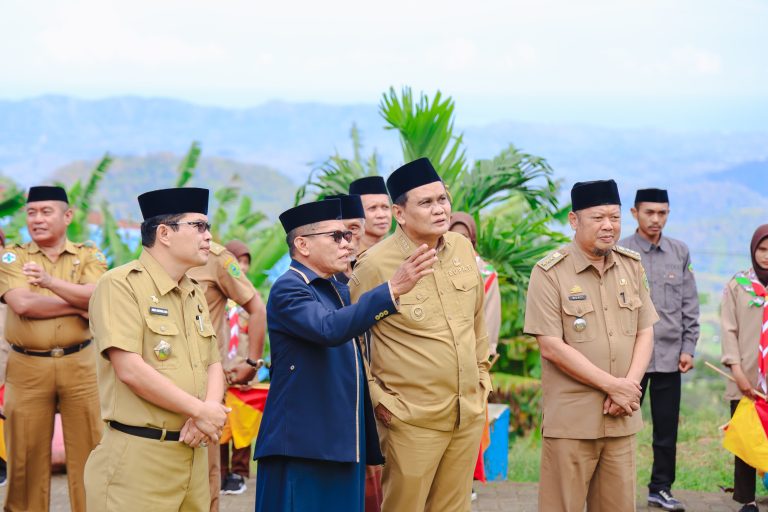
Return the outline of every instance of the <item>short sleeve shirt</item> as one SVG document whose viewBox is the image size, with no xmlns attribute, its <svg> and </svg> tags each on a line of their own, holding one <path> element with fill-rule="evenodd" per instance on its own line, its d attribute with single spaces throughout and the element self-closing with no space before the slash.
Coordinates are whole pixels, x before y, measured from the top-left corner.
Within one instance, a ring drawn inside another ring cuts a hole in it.
<svg viewBox="0 0 768 512">
<path fill-rule="evenodd" d="M 0 258 L 0 297 L 13 289 L 23 289 L 45 296 L 56 296 L 53 291 L 29 284 L 28 279 L 21 271 L 26 263 L 34 262 L 41 266 L 51 276 L 76 284 L 93 284 L 106 272 L 106 260 L 101 252 L 89 244 L 76 244 L 67 240 L 63 251 L 55 263 L 50 260 L 35 242 L 31 242 L 6 248 Z M 8 308 L 5 330 L 5 337 L 9 343 L 31 350 L 48 350 L 58 347 L 66 347 L 80 343 L 90 338 L 87 320 L 77 314 L 45 319 L 38 319 L 19 316 Z"/>
<path fill-rule="evenodd" d="M 638 256 L 627 256 L 636 253 L 622 249 L 627 254 L 614 250 L 607 256 L 602 277 L 582 251 L 573 244 L 560 249 L 534 267 L 528 289 L 524 332 L 535 336 L 539 335 L 559 338 L 582 354 L 594 365 L 616 377 L 625 377 L 630 368 L 637 332 L 654 324 L 659 319 L 649 296 L 649 287 Z M 566 374 L 549 361 L 542 360 L 543 413 L 543 433 L 545 437 L 580 439 L 593 439 L 631 435 L 642 429 L 641 414 L 617 418 L 601 413 L 606 395 L 601 391 L 579 382 Z"/>
<path fill-rule="evenodd" d="M 254 287 L 240 267 L 235 256 L 219 244 L 212 243 L 207 265 L 191 269 L 187 274 L 199 283 L 204 292 L 209 308 L 214 327 L 222 352 L 222 356 L 226 354 L 229 338 L 229 329 L 226 311 L 227 300 L 230 299 L 241 305 L 245 304 L 251 300 L 257 292 Z"/>
<path fill-rule="evenodd" d="M 102 417 L 105 421 L 114 420 L 128 425 L 181 430 L 187 418 L 180 414 L 165 410 L 138 396 L 118 378 L 105 352 L 108 348 L 116 348 L 141 355 L 145 362 L 184 391 L 202 400 L 207 393 L 207 370 L 209 365 L 219 361 L 220 357 L 205 298 L 200 288 L 187 275 L 176 283 L 146 250 L 138 260 L 109 271 L 98 283 L 90 302 L 89 310 L 91 327 L 98 350 L 104 357 L 98 358 L 97 371 Z M 162 354 L 162 346 L 170 347 L 167 356 Z"/>
</svg>

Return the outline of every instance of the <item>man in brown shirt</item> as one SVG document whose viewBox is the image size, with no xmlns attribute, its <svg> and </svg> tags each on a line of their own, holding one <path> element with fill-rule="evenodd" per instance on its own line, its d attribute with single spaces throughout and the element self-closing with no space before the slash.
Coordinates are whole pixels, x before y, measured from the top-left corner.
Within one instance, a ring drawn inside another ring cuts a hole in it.
<svg viewBox="0 0 768 512">
<path fill-rule="evenodd" d="M 59 187 L 31 187 L 26 205 L 27 225 L 32 242 L 7 247 L 0 259 L 0 297 L 8 305 L 4 336 L 12 347 L 7 364 L 5 404 L 9 481 L 5 502 L 5 511 L 48 510 L 49 504 L 51 461 L 51 442 L 57 408 L 62 417 L 71 509 L 76 512 L 85 511 L 83 472 L 86 458 L 102 437 L 95 367 L 95 355 L 87 320 L 87 306 L 96 281 L 106 270 L 106 262 L 102 253 L 90 245 L 72 243 L 65 235 L 73 216 L 65 190 Z"/>
<path fill-rule="evenodd" d="M 616 182 L 609 180 L 575 184 L 571 192 L 572 208 L 568 219 L 575 232 L 573 243 L 558 250 L 539 262 L 532 272 L 527 297 L 525 332 L 537 337 L 542 357 L 543 412 L 541 473 L 539 491 L 539 511 L 583 512 L 586 502 L 587 510 L 633 511 L 636 507 L 635 434 L 643 427 L 640 412 L 641 382 L 653 349 L 653 323 L 659 319 L 650 300 L 648 283 L 637 253 L 615 245 L 620 235 L 620 201 Z"/>
<path fill-rule="evenodd" d="M 470 242 L 462 236 L 448 231 L 451 209 L 446 188 L 427 158 L 423 158 L 405 165 L 394 172 L 387 181 L 398 226 L 394 234 L 366 251 L 355 268 L 349 285 L 353 300 L 390 278 L 398 266 L 421 246 L 438 249 L 433 273 L 421 279 L 411 291 L 400 296 L 400 314 L 387 316 L 372 327 L 370 379 L 371 396 L 376 412 L 382 449 L 386 460 L 383 473 L 383 512 L 431 511 L 448 512 L 469 511 L 473 472 L 483 427 L 490 384 L 487 335 L 483 315 L 483 283 Z"/>
<path fill-rule="evenodd" d="M 206 265 L 189 269 L 188 276 L 198 282 L 204 291 L 217 337 L 221 358 L 227 379 L 230 384 L 246 384 L 254 377 L 258 363 L 263 354 L 264 340 L 266 325 L 266 313 L 265 306 L 260 296 L 241 268 L 236 257 L 223 246 L 211 241 L 209 256 Z M 249 345 L 249 357 L 244 361 L 230 361 L 227 355 L 230 331 L 225 309 L 228 298 L 242 306 L 249 316 L 248 329 L 252 334 Z M 221 478 L 221 454 L 219 446 L 209 445 L 208 459 L 211 500 L 210 511 L 215 512 L 219 511 L 219 494 L 228 482 Z M 237 480 L 245 491 L 245 482 Z"/>
<path fill-rule="evenodd" d="M 107 423 L 102 440 L 88 458 L 85 474 L 89 512 L 159 511 L 168 512 L 203 512 L 211 506 L 207 482 L 207 444 L 216 446 L 225 422 L 227 410 L 223 404 L 224 380 L 216 338 L 202 289 L 185 274 L 191 267 L 203 264 L 208 258 L 211 235 L 207 219 L 208 189 L 178 188 L 152 191 L 138 197 L 144 221 L 141 227 L 143 251 L 139 259 L 111 270 L 98 283 L 89 307 L 91 326 L 98 351 L 97 366 L 102 419 Z"/>
<path fill-rule="evenodd" d="M 391 229 L 392 215 L 390 199 L 384 180 L 381 176 L 368 176 L 353 181 L 349 187 L 349 195 L 360 195 L 365 215 L 364 230 L 357 251 L 358 255 L 362 253 L 385 238 Z"/>
</svg>

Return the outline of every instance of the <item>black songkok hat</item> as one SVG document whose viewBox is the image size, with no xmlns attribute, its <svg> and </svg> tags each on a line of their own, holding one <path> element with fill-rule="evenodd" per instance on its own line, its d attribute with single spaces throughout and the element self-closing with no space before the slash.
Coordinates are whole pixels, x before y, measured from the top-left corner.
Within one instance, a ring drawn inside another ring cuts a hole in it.
<svg viewBox="0 0 768 512">
<path fill-rule="evenodd" d="M 173 188 L 156 190 L 144 193 L 138 196 L 138 201 L 144 220 L 163 215 L 171 215 L 189 213 L 199 213 L 207 215 L 208 211 L 209 189 L 190 187 L 188 188 Z"/>
<path fill-rule="evenodd" d="M 637 190 L 635 198 L 635 205 L 642 202 L 663 203 L 669 203 L 669 200 L 667 190 L 663 189 L 653 188 L 646 189 L 641 189 Z"/>
<path fill-rule="evenodd" d="M 342 219 L 356 219 L 365 218 L 365 213 L 360 195 L 354 194 L 347 195 L 345 194 L 338 194 L 336 195 L 330 195 L 325 197 L 325 199 L 338 199 L 341 204 L 341 211 Z"/>
<path fill-rule="evenodd" d="M 341 202 L 337 199 L 326 199 L 324 200 L 302 204 L 287 210 L 280 214 L 279 219 L 284 229 L 287 233 L 301 226 L 328 220 L 339 220 L 342 218 L 341 207 Z"/>
<path fill-rule="evenodd" d="M 611 179 L 609 180 L 604 180 L 584 182 L 577 182 L 571 190 L 571 195 L 572 211 L 577 211 L 596 206 L 607 205 L 621 205 L 621 202 L 616 182 Z"/>
<path fill-rule="evenodd" d="M 371 176 L 367 177 L 361 178 L 352 182 L 349 187 L 349 195 L 356 194 L 360 195 L 371 194 L 388 194 L 384 179 L 380 176 Z"/>
<path fill-rule="evenodd" d="M 68 197 L 64 188 L 56 186 L 34 186 L 29 189 L 27 203 L 42 201 L 62 201 L 68 204 Z"/>
<path fill-rule="evenodd" d="M 415 188 L 435 182 L 442 181 L 440 177 L 435 170 L 428 158 L 421 158 L 404 165 L 399 168 L 392 173 L 387 180 L 386 184 L 391 198 L 396 201 L 401 195 Z"/>
</svg>

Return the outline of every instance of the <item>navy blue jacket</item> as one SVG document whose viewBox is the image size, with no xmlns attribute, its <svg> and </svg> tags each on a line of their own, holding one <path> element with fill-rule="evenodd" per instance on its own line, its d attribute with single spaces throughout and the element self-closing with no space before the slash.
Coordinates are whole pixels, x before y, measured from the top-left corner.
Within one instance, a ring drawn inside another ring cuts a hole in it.
<svg viewBox="0 0 768 512">
<path fill-rule="evenodd" d="M 356 304 L 351 305 L 348 287 L 332 278 L 326 280 L 293 259 L 290 269 L 275 282 L 271 289 L 267 305 L 267 319 L 272 359 L 271 382 L 254 454 L 255 459 L 268 456 L 287 456 L 341 462 L 357 462 L 358 435 L 364 428 L 366 444 L 365 462 L 369 465 L 383 464 L 379 445 L 372 405 L 361 360 L 356 360 L 360 345 L 354 339 L 369 329 L 377 320 L 397 311 L 387 282 L 362 295 Z M 363 400 L 364 422 L 357 422 L 358 388 L 356 369 L 363 374 L 363 385 L 359 392 Z"/>
</svg>

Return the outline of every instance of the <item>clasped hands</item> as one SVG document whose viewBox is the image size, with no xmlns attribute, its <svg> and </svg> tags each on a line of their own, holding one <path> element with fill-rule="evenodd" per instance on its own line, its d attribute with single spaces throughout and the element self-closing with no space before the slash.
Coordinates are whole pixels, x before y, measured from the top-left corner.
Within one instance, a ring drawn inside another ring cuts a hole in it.
<svg viewBox="0 0 768 512">
<path fill-rule="evenodd" d="M 203 401 L 198 412 L 195 416 L 188 418 L 180 433 L 180 441 L 194 448 L 199 446 L 206 447 L 209 442 L 217 444 L 222 433 L 223 428 L 226 422 L 226 414 L 232 410 L 220 402 L 212 401 Z"/>
<path fill-rule="evenodd" d="M 607 414 L 615 417 L 626 416 L 631 416 L 636 411 L 640 409 L 640 401 L 642 394 L 642 389 L 639 383 L 628 378 L 616 378 L 612 385 L 608 390 L 608 395 L 605 399 L 603 406 L 603 414 Z"/>
<path fill-rule="evenodd" d="M 52 276 L 45 271 L 45 269 L 35 262 L 28 262 L 23 265 L 22 272 L 27 278 L 28 283 L 34 286 L 38 286 L 42 288 L 49 288 L 53 280 Z"/>
</svg>

